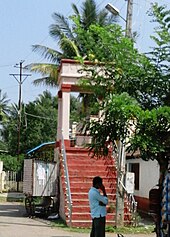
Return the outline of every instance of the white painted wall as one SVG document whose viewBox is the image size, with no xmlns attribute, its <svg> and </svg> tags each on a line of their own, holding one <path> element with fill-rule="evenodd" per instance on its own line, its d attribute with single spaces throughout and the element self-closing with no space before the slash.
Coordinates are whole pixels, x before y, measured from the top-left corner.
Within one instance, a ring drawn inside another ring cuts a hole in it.
<svg viewBox="0 0 170 237">
<path fill-rule="evenodd" d="M 159 176 L 159 165 L 156 161 L 148 160 L 150 161 L 145 161 L 139 158 L 140 159 L 130 159 L 126 161 L 127 165 L 127 171 L 129 171 L 129 167 L 128 164 L 131 163 L 139 163 L 139 190 L 135 190 L 134 195 L 141 197 L 149 198 L 149 190 L 153 188 L 154 186 L 158 184 Z"/>
</svg>

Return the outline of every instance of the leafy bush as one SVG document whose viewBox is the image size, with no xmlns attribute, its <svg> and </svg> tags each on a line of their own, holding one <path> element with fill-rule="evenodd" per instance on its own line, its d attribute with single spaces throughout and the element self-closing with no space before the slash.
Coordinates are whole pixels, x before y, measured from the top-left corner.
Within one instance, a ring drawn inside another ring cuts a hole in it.
<svg viewBox="0 0 170 237">
<path fill-rule="evenodd" d="M 19 156 L 19 160 L 18 161 L 18 157 L 5 154 L 1 154 L 0 156 L 0 160 L 3 161 L 3 170 L 6 171 L 18 171 L 22 169 L 24 156 L 23 154 Z"/>
</svg>

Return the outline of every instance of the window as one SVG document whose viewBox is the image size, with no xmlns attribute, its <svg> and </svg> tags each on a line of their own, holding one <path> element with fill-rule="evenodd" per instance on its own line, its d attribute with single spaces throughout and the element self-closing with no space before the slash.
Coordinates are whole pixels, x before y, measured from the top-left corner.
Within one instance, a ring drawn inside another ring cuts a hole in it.
<svg viewBox="0 0 170 237">
<path fill-rule="evenodd" d="M 139 163 L 129 163 L 129 171 L 134 173 L 135 175 L 135 190 L 139 190 Z"/>
</svg>

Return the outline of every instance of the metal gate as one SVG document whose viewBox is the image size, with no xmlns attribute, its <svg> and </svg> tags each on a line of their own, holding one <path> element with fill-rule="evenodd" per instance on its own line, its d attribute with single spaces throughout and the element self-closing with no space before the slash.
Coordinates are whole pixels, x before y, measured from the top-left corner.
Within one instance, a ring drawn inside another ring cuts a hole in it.
<svg viewBox="0 0 170 237">
<path fill-rule="evenodd" d="M 23 172 L 18 173 L 18 177 L 17 176 L 17 172 L 13 171 L 7 171 L 5 172 L 4 183 L 4 190 L 7 191 L 12 191 L 10 192 L 14 191 L 14 192 L 16 191 L 23 192 Z M 18 178 L 19 188 L 19 190 L 17 190 L 17 178 Z"/>
</svg>

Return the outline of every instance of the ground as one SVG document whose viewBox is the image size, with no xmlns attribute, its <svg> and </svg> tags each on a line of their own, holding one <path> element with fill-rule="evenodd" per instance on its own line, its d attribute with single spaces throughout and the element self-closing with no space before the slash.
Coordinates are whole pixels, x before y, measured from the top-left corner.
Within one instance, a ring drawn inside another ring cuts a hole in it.
<svg viewBox="0 0 170 237">
<path fill-rule="evenodd" d="M 44 220 L 38 218 L 32 219 L 27 217 L 25 210 L 25 208 L 23 204 L 18 202 L 7 202 L 1 201 L 0 204 L 0 237 L 34 237 L 89 237 L 89 233 L 81 233 L 73 232 L 56 227 L 52 227 L 50 221 Z M 134 235 L 130 234 L 124 234 L 125 237 L 154 237 L 155 233 L 151 234 L 138 234 Z M 113 233 L 108 233 L 107 232 L 106 237 L 117 237 L 117 235 Z"/>
</svg>

